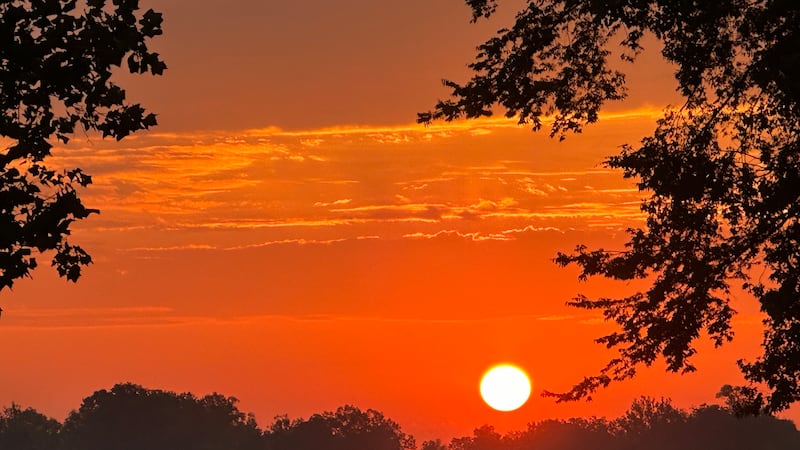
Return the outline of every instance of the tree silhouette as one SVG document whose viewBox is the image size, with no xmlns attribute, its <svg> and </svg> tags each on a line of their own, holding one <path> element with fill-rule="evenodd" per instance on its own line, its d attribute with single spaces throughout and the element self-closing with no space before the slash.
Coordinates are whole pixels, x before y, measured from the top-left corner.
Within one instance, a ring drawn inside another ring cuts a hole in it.
<svg viewBox="0 0 800 450">
<path fill-rule="evenodd" d="M 359 449 L 364 450 L 412 450 L 416 448 L 414 438 L 402 432 L 397 423 L 383 416 L 380 412 L 370 409 L 363 411 L 356 407 L 348 405 L 339 408 L 335 411 L 312 415 L 308 420 L 291 420 L 284 416 L 278 418 L 264 435 L 267 450 L 314 450 L 318 449 L 339 450 Z"/>
<path fill-rule="evenodd" d="M 439 439 L 424 441 L 421 447 L 421 450 L 447 450 L 447 446 Z"/>
<path fill-rule="evenodd" d="M 22 409 L 17 405 L 13 404 L 9 407 L 5 408 L 0 413 L 0 449 L 29 450 L 48 450 L 55 449 L 57 445 L 60 426 L 58 422 L 43 415 L 31 408 Z"/>
<path fill-rule="evenodd" d="M 581 269 L 580 279 L 597 276 L 618 280 L 646 279 L 650 287 L 627 297 L 590 299 L 580 295 L 568 303 L 574 307 L 599 310 L 620 329 L 596 341 L 619 352 L 598 374 L 584 379 L 567 392 L 552 395 L 561 401 L 587 397 L 610 382 L 634 377 L 637 368 L 663 357 L 670 372 L 694 372 L 695 340 L 706 334 L 717 347 L 732 339 L 730 289 L 735 282 L 754 297 L 766 315 L 762 355 L 753 361 L 739 361 L 740 368 L 752 387 L 766 385 L 767 395 L 750 398 L 750 403 L 764 400 L 758 409 L 768 412 L 783 410 L 800 397 L 800 200 L 800 3 L 786 0 L 689 2 L 668 0 L 529 0 L 512 25 L 479 46 L 472 77 L 466 84 L 444 81 L 452 90 L 452 99 L 438 102 L 434 110 L 419 115 L 420 122 L 489 116 L 496 105 L 539 130 L 543 117 L 553 115 L 551 135 L 561 137 L 596 121 L 605 101 L 625 98 L 625 74 L 608 64 L 612 56 L 635 62 L 645 34 L 654 36 L 663 45 L 662 56 L 676 66 L 675 78 L 684 105 L 666 109 L 653 135 L 607 159 L 606 165 L 635 180 L 640 191 L 650 196 L 640 205 L 647 218 L 644 227 L 629 229 L 626 248 L 616 251 L 578 246 L 573 253 L 559 253 L 555 260 L 560 265 L 577 264 Z M 494 0 L 467 0 L 475 20 L 491 15 L 498 3 Z"/>
<path fill-rule="evenodd" d="M 91 450 L 96 449 L 135 450 L 217 450 L 412 450 L 416 448 L 413 437 L 402 432 L 399 425 L 375 410 L 344 406 L 333 412 L 314 414 L 307 420 L 291 420 L 285 416 L 278 417 L 263 434 L 252 417 L 237 410 L 236 399 L 215 394 L 199 398 L 191 394 L 146 389 L 135 384 L 118 384 L 111 389 L 98 391 L 85 399 L 79 409 L 70 414 L 63 426 L 30 408 L 24 410 L 15 405 L 0 411 L 0 450 Z M 633 450 L 645 448 L 656 450 L 684 449 L 689 450 L 792 450 L 800 448 L 800 433 L 792 422 L 764 415 L 739 419 L 726 407 L 704 405 L 687 412 L 673 407 L 669 400 L 643 397 L 634 401 L 627 412 L 613 420 L 593 417 L 562 420 L 545 420 L 529 424 L 526 430 L 500 434 L 489 424 L 475 429 L 471 436 L 453 438 L 447 446 L 439 439 L 424 441 L 421 450 Z"/>
<path fill-rule="evenodd" d="M 655 429 L 677 424 L 684 424 L 687 420 L 687 414 L 673 406 L 669 400 L 665 399 L 656 400 L 649 397 L 642 397 L 633 401 L 627 412 L 622 416 L 614 420 L 611 426 L 616 432 L 631 436 L 641 435 Z"/>
<path fill-rule="evenodd" d="M 256 424 L 254 417 L 240 412 L 236 406 L 237 399 L 214 394 L 199 398 L 187 393 L 183 394 L 158 390 L 150 390 L 134 384 L 117 384 L 110 390 L 100 390 L 83 400 L 82 406 L 67 417 L 61 432 L 62 450 L 102 450 L 111 448 L 119 450 L 171 450 L 175 449 L 198 450 L 253 450 L 261 448 L 261 433 Z"/>
<path fill-rule="evenodd" d="M 636 449 L 644 447 L 653 448 L 686 448 L 675 445 L 676 437 L 690 420 L 690 415 L 684 411 L 674 407 L 669 399 L 662 399 L 658 400 L 648 397 L 641 397 L 633 401 L 628 411 L 610 423 L 610 428 L 615 436 L 617 442 L 615 447 L 620 450 L 629 448 Z"/>
<path fill-rule="evenodd" d="M 702 450 L 715 448 L 726 449 L 787 449 L 800 447 L 800 435 L 792 422 L 765 416 L 737 418 L 732 412 L 714 405 L 699 407 L 690 413 L 689 419 L 683 426 L 671 428 L 671 439 L 673 445 L 664 449 L 681 448 Z"/>
<path fill-rule="evenodd" d="M 549 419 L 529 424 L 526 430 L 502 435 L 498 433 L 490 426 L 484 426 L 475 430 L 472 436 L 453 439 L 446 450 L 633 450 L 646 448 L 656 450 L 748 450 L 755 449 L 786 450 L 798 448 L 800 444 L 800 434 L 792 422 L 765 416 L 738 419 L 730 411 L 715 405 L 705 405 L 688 412 L 674 407 L 669 400 L 643 397 L 634 401 L 629 409 L 620 417 L 609 421 L 604 418 L 575 418 L 564 420 Z"/>
<path fill-rule="evenodd" d="M 448 447 L 449 450 L 504 450 L 509 448 L 509 444 L 507 439 L 495 430 L 493 426 L 485 425 L 474 430 L 472 437 L 454 438 Z"/>
<path fill-rule="evenodd" d="M 581 450 L 589 448 L 596 450 L 618 450 L 618 440 L 612 434 L 607 422 L 602 419 L 580 419 L 575 418 L 567 420 L 546 420 L 531 424 L 526 431 L 517 436 L 515 444 L 509 448 L 516 449 L 559 450 Z"/>
<path fill-rule="evenodd" d="M 166 67 L 157 54 L 148 50 L 147 40 L 161 34 L 162 14 L 149 10 L 138 16 L 138 0 L 113 0 L 109 6 L 107 0 L 88 0 L 80 3 L 83 10 L 79 12 L 77 0 L 8 0 L 0 2 L 0 136 L 6 148 L 0 151 L 0 290 L 11 286 L 16 279 L 27 276 L 38 265 L 34 254 L 55 250 L 52 262 L 61 276 L 75 282 L 81 274 L 81 267 L 91 262 L 91 258 L 82 248 L 67 241 L 72 223 L 99 211 L 86 208 L 79 198 L 76 189 L 91 184 L 91 177 L 79 169 L 53 170 L 45 162 L 55 142 L 66 143 L 78 127 L 86 131 L 94 130 L 119 140 L 133 132 L 156 125 L 155 115 L 146 113 L 140 105 L 127 103 L 124 90 L 111 81 L 113 69 L 125 63 L 132 73 L 160 75 Z"/>
<path fill-rule="evenodd" d="M 763 396 L 756 388 L 747 386 L 738 386 L 724 385 L 717 394 L 717 398 L 724 398 L 726 407 L 736 415 L 740 417 L 745 416 L 756 416 L 760 414 L 763 403 Z"/>
</svg>

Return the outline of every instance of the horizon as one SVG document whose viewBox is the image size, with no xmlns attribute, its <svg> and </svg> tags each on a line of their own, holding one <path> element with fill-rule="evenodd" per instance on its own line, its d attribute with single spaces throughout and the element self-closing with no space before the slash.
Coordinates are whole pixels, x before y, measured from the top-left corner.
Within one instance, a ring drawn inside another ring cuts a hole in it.
<svg viewBox="0 0 800 450">
<path fill-rule="evenodd" d="M 71 410 L 64 419 L 49 417 L 62 425 L 70 420 L 86 421 L 80 416 L 86 405 L 90 405 L 88 410 L 100 415 L 126 414 L 124 409 L 132 399 L 142 401 L 136 414 L 143 412 L 149 417 L 166 413 L 181 413 L 180 409 L 171 411 L 168 406 L 155 401 L 148 404 L 147 401 L 157 397 L 188 400 L 198 405 L 202 400 L 217 396 L 241 415 L 237 420 L 248 422 L 253 419 L 258 431 L 266 435 L 275 432 L 275 426 L 282 423 L 286 425 L 301 424 L 322 416 L 351 412 L 369 414 L 374 412 L 379 417 L 397 425 L 397 431 L 408 435 L 417 443 L 416 449 L 424 442 L 439 441 L 445 445 L 451 445 L 462 439 L 480 436 L 484 432 L 489 431 L 509 439 L 518 438 L 525 433 L 552 422 L 564 424 L 582 423 L 581 420 L 603 424 L 613 435 L 624 431 L 626 422 L 642 420 L 641 426 L 651 427 L 670 424 L 680 426 L 673 414 L 680 414 L 685 421 L 705 412 L 717 412 L 744 424 L 757 422 L 788 423 L 800 439 L 800 431 L 792 420 L 767 415 L 736 417 L 729 407 L 721 403 L 693 405 L 687 408 L 677 408 L 669 397 L 658 397 L 640 396 L 633 399 L 628 407 L 617 416 L 588 416 L 560 418 L 544 418 L 530 421 L 520 428 L 503 431 L 488 423 L 477 425 L 467 434 L 450 436 L 427 436 L 420 439 L 391 417 L 376 409 L 352 404 L 344 404 L 334 408 L 313 412 L 307 416 L 295 417 L 285 414 L 278 414 L 268 422 L 261 420 L 251 412 L 239 408 L 240 399 L 215 392 L 200 394 L 159 389 L 128 382 L 121 382 L 86 395 L 81 404 Z M 41 414 L 34 406 L 12 403 L 8 406 L 3 406 L 4 412 L 32 410 Z M 216 403 L 219 407 L 219 401 L 205 405 L 210 411 Z M 104 403 L 104 409 L 97 410 L 98 403 Z M 366 428 L 359 432 L 369 432 Z M 655 414 L 651 418 L 646 414 Z M 159 405 L 164 411 L 158 410 Z"/>
</svg>

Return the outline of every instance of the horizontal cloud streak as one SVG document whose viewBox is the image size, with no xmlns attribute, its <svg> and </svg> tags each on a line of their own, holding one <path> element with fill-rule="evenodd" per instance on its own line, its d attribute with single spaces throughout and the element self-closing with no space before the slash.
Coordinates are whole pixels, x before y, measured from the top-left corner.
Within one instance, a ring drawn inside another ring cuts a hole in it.
<svg viewBox="0 0 800 450">
<path fill-rule="evenodd" d="M 398 316 L 387 315 L 325 314 L 258 314 L 223 316 L 217 315 L 188 315 L 167 307 L 147 306 L 139 308 L 130 307 L 126 308 L 39 308 L 35 309 L 17 308 L 9 308 L 7 321 L 3 327 L 6 332 L 12 332 L 16 330 L 62 330 L 169 327 L 266 325 L 271 326 L 278 323 L 314 326 L 346 323 L 399 324 L 417 325 L 421 324 L 442 325 L 468 325 L 510 322 L 569 322 L 580 325 L 595 325 L 603 321 L 587 314 L 576 315 L 514 314 L 454 318 L 450 317 Z"/>
<path fill-rule="evenodd" d="M 283 130 L 269 127 L 238 132 L 166 133 L 141 134 L 118 144 L 98 139 L 55 149 L 56 161 L 63 167 L 80 166 L 94 176 L 95 184 L 83 194 L 87 204 L 104 212 L 78 225 L 79 230 L 117 234 L 116 245 L 122 249 L 154 248 L 183 250 L 194 244 L 200 248 L 246 248 L 256 242 L 322 242 L 333 239 L 354 239 L 367 235 L 390 239 L 438 235 L 442 230 L 475 240 L 508 240 L 510 229 L 625 228 L 642 220 L 638 207 L 641 194 L 615 171 L 600 167 L 604 154 L 613 152 L 613 147 L 599 146 L 589 130 L 561 144 L 519 126 L 513 120 L 491 118 L 482 120 L 436 124 L 432 126 L 338 127 L 315 130 Z M 601 117 L 597 135 L 618 145 L 645 133 L 659 111 L 646 109 Z M 193 230 L 217 230 L 204 234 L 205 242 L 178 235 Z"/>
</svg>

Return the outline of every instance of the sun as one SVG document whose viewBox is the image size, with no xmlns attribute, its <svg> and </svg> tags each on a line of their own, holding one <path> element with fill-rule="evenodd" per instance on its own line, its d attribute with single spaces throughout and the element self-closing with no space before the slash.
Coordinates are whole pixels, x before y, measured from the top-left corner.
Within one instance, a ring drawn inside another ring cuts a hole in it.
<svg viewBox="0 0 800 450">
<path fill-rule="evenodd" d="M 499 411 L 513 411 L 525 404 L 529 397 L 531 392 L 531 383 L 526 373 L 516 366 L 508 364 L 502 364 L 493 367 L 486 372 L 483 377 L 480 384 L 480 393 L 485 402 L 491 407 Z"/>
</svg>

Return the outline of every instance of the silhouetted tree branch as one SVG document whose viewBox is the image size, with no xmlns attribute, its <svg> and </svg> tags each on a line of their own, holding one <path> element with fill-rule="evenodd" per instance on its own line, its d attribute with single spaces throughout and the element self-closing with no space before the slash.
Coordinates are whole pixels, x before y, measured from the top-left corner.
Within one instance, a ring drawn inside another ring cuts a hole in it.
<svg viewBox="0 0 800 450">
<path fill-rule="evenodd" d="M 562 266 L 574 264 L 581 268 L 580 279 L 598 276 L 619 280 L 647 279 L 648 289 L 626 297 L 590 299 L 579 295 L 569 305 L 599 311 L 619 329 L 597 341 L 620 352 L 596 375 L 588 377 L 565 393 L 547 393 L 561 401 L 590 397 L 599 387 L 634 376 L 638 367 L 664 357 L 670 372 L 694 372 L 695 340 L 706 334 L 717 347 L 732 339 L 730 291 L 734 282 L 753 295 L 766 315 L 762 355 L 754 361 L 738 362 L 748 382 L 768 388 L 761 408 L 766 412 L 780 411 L 800 398 L 800 204 L 800 3 L 782 0 L 692 2 L 659 0 L 592 1 L 588 0 L 529 0 L 510 28 L 502 29 L 478 48 L 472 78 L 464 84 L 445 80 L 453 95 L 418 117 L 420 122 L 489 116 L 497 106 L 509 116 L 540 130 L 544 117 L 552 117 L 551 135 L 560 138 L 598 120 L 600 110 L 607 101 L 625 98 L 625 74 L 608 63 L 612 56 L 635 62 L 644 35 L 652 35 L 663 45 L 662 56 L 676 67 L 675 77 L 684 105 L 666 109 L 653 135 L 607 159 L 606 166 L 619 169 L 649 196 L 641 205 L 647 221 L 641 228 L 631 228 L 625 250 L 615 252 L 578 246 L 573 253 L 559 253 L 554 262 Z M 492 15 L 497 1 L 468 1 L 474 20 Z M 768 282 L 750 275 L 767 271 Z"/>
<path fill-rule="evenodd" d="M 99 211 L 84 207 L 76 188 L 88 186 L 93 180 L 80 169 L 54 170 L 45 163 L 55 142 L 66 143 L 77 128 L 96 131 L 119 140 L 136 131 L 156 125 L 156 116 L 146 112 L 142 106 L 127 102 L 124 90 L 112 81 L 112 70 L 125 64 L 131 73 L 160 75 L 166 68 L 158 54 L 148 50 L 147 40 L 161 34 L 162 14 L 150 10 L 138 15 L 138 0 L 85 0 L 9 0 L 0 2 L 0 135 L 6 148 L 0 151 L 0 290 L 10 287 L 17 278 L 28 276 L 37 265 L 36 254 L 55 250 L 51 263 L 62 277 L 75 282 L 80 276 L 82 267 L 92 262 L 89 254 L 67 240 L 72 223 Z"/>
</svg>

